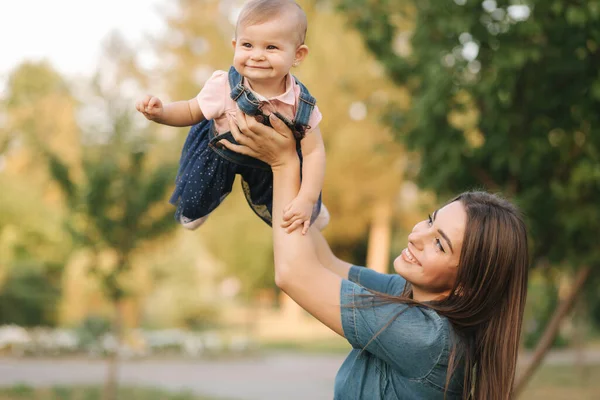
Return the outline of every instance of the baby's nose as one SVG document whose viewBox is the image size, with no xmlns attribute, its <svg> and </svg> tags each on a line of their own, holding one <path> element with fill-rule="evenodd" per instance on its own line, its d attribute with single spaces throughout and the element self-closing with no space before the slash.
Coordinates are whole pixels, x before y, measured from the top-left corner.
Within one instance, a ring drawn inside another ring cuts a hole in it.
<svg viewBox="0 0 600 400">
<path fill-rule="evenodd" d="M 253 58 L 257 59 L 261 59 L 264 58 L 264 55 L 262 50 L 255 50 L 253 53 Z"/>
</svg>

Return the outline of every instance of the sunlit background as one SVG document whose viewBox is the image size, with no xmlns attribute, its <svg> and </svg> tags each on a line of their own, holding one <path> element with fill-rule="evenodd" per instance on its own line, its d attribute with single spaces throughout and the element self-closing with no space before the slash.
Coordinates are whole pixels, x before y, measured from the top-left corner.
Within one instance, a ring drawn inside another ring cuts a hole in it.
<svg viewBox="0 0 600 400">
<path fill-rule="evenodd" d="M 62 74 L 88 76 L 93 72 L 101 54 L 101 43 L 113 30 L 117 30 L 129 41 L 144 49 L 143 53 L 150 53 L 149 42 L 154 38 L 164 35 L 166 26 L 162 13 L 170 2 L 158 0 L 132 0 L 124 2 L 115 0 L 108 0 L 97 3 L 71 0 L 61 0 L 50 2 L 35 0 L 22 0 L 24 1 L 4 2 L 0 22 L 0 33 L 2 37 L 2 57 L 0 61 L 0 71 L 5 75 L 25 60 L 48 60 Z M 148 67 L 153 66 L 148 59 Z"/>
<path fill-rule="evenodd" d="M 270 229 L 253 214 L 236 182 L 234 192 L 197 232 L 184 231 L 175 221 L 169 199 L 186 130 L 149 123 L 134 108 L 135 99 L 150 92 L 167 101 L 193 98 L 215 69 L 228 69 L 232 59 L 231 38 L 242 0 L 106 0 L 101 2 L 21 0 L 1 2 L 0 20 L 0 399 L 332 399 L 334 377 L 350 346 L 311 317 L 274 286 Z M 293 71 L 316 97 L 324 118 L 321 125 L 327 152 L 327 173 L 323 196 L 332 218 L 324 233 L 338 256 L 385 273 L 405 244 L 411 227 L 454 195 L 473 188 L 502 193 L 523 208 L 530 229 L 532 268 L 517 381 L 522 399 L 600 398 L 600 311 L 598 230 L 600 215 L 600 1 L 481 0 L 375 2 L 364 0 L 301 0 L 309 20 L 307 61 Z"/>
</svg>

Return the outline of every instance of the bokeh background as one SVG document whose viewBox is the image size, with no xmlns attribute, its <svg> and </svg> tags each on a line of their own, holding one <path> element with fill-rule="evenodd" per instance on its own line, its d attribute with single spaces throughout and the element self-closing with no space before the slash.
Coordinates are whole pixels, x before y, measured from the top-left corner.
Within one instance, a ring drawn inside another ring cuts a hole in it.
<svg viewBox="0 0 600 400">
<path fill-rule="evenodd" d="M 0 357 L 0 399 L 331 399 L 334 376 L 349 348 L 346 342 L 319 324 L 274 287 L 270 230 L 252 213 L 238 187 L 198 232 L 185 231 L 176 224 L 168 200 L 186 130 L 150 123 L 134 110 L 135 99 L 149 92 L 169 101 L 195 97 L 214 69 L 227 69 L 231 63 L 233 26 L 243 0 L 107 0 L 103 2 L 22 0 L 2 2 L 0 17 Z M 532 265 L 518 376 L 518 395 L 525 399 L 600 399 L 600 245 L 600 0 L 377 0 L 300 0 L 309 20 L 309 58 L 293 72 L 309 87 L 323 113 L 322 129 L 328 157 L 324 196 L 332 221 L 324 233 L 338 256 L 387 273 L 413 224 L 462 190 L 483 189 L 502 194 L 522 207 L 530 229 Z"/>
</svg>

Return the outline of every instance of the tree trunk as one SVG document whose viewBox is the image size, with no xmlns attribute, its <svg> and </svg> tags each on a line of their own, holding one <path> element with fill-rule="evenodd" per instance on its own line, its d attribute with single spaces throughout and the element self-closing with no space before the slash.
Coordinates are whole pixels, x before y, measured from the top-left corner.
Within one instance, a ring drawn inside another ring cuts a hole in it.
<svg viewBox="0 0 600 400">
<path fill-rule="evenodd" d="M 117 300 L 115 303 L 115 315 L 113 321 L 112 333 L 113 333 L 115 340 L 115 350 L 108 355 L 107 366 L 107 373 L 104 388 L 103 400 L 117 400 L 118 382 L 119 351 L 121 345 L 123 321 L 123 311 L 122 309 L 123 305 L 121 300 Z"/>
<path fill-rule="evenodd" d="M 521 393 L 533 374 L 542 362 L 551 346 L 559 330 L 562 321 L 569 313 L 572 309 L 591 271 L 591 267 L 581 267 L 577 273 L 569 294 L 558 306 L 552 318 L 548 324 L 535 349 L 534 353 L 530 362 L 519 376 L 516 381 L 514 392 L 515 399 Z"/>
<path fill-rule="evenodd" d="M 580 302 L 574 313 L 574 333 L 573 337 L 575 357 L 574 363 L 581 385 L 589 385 L 590 369 L 586 362 L 584 348 L 585 350 L 585 333 L 586 327 L 585 320 L 585 316 L 588 312 L 586 305 Z"/>
<path fill-rule="evenodd" d="M 389 258 L 391 235 L 391 203 L 382 200 L 375 208 L 369 234 L 366 266 L 380 273 L 388 273 Z"/>
</svg>

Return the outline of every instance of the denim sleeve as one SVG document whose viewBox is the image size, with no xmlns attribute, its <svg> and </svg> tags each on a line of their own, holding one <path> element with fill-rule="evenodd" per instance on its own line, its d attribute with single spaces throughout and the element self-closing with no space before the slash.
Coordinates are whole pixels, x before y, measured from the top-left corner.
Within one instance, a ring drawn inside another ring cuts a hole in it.
<svg viewBox="0 0 600 400">
<path fill-rule="evenodd" d="M 395 370 L 408 378 L 424 378 L 438 362 L 446 345 L 448 333 L 447 320 L 443 319 L 435 312 L 426 308 L 406 305 L 398 303 L 382 304 L 374 300 L 372 293 L 363 287 L 348 280 L 343 280 L 341 288 L 341 316 L 344 335 L 354 348 L 363 349 L 392 366 Z"/>
<path fill-rule="evenodd" d="M 406 283 L 405 279 L 397 274 L 382 274 L 368 268 L 356 266 L 352 266 L 349 272 L 348 280 L 358 284 L 368 289 L 382 293 L 397 295 L 401 294 Z"/>
</svg>

